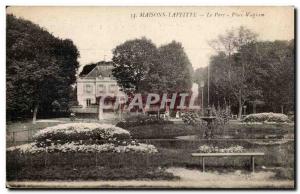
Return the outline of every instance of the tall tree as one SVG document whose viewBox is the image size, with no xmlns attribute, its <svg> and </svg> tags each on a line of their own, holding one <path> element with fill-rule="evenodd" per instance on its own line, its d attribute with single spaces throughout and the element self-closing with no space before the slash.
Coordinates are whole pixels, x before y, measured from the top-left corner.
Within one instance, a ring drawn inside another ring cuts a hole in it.
<svg viewBox="0 0 300 194">
<path fill-rule="evenodd" d="M 157 56 L 157 49 L 155 45 L 149 40 L 144 37 L 143 38 L 131 40 L 127 41 L 122 44 L 117 46 L 113 51 L 113 59 L 114 64 L 113 75 L 117 80 L 118 84 L 121 86 L 124 91 L 128 93 L 139 92 L 143 92 L 146 81 L 146 75 L 148 74 L 149 70 L 155 63 Z"/>
<path fill-rule="evenodd" d="M 27 20 L 19 19 L 12 15 L 7 15 L 7 79 L 7 113 L 13 117 L 21 112 L 24 113 L 33 112 L 33 122 L 35 123 L 37 113 L 39 109 L 44 110 L 49 109 L 54 100 L 61 101 L 65 101 L 69 97 L 71 86 L 76 80 L 76 71 L 79 65 L 77 61 L 79 54 L 78 50 L 71 40 L 62 40 L 55 37 L 51 34 L 37 25 Z"/>
<path fill-rule="evenodd" d="M 155 45 L 150 40 L 144 38 L 138 39 L 130 40 L 116 47 L 113 52 L 114 56 L 113 57 L 114 66 L 113 73 L 117 80 L 124 90 L 138 92 L 181 92 L 190 90 L 192 83 L 192 66 L 181 44 L 174 41 L 157 49 Z"/>
<path fill-rule="evenodd" d="M 159 94 L 168 93 L 170 94 L 176 92 L 178 93 L 190 91 L 192 84 L 192 75 L 193 71 L 192 66 L 181 44 L 174 41 L 166 45 L 164 45 L 158 48 L 149 40 L 145 38 L 130 40 L 116 47 L 113 51 L 113 59 L 114 65 L 113 74 L 126 93 L 141 93 L 145 94 L 150 93 L 155 93 Z"/>
<path fill-rule="evenodd" d="M 261 99 L 266 102 L 266 105 L 269 110 L 275 112 L 287 112 L 283 110 L 289 110 L 293 109 L 294 103 L 294 41 L 292 40 L 290 41 L 276 41 L 272 42 L 270 41 L 258 42 L 254 44 L 249 44 L 242 47 L 239 52 L 244 57 L 247 62 L 255 72 L 255 76 L 251 79 L 255 78 L 257 87 L 261 87 L 262 94 Z"/>
<path fill-rule="evenodd" d="M 226 86 L 229 86 L 230 90 L 235 97 L 238 103 L 238 117 L 241 118 L 242 114 L 242 108 L 247 99 L 253 93 L 252 88 L 248 87 L 248 89 L 246 84 L 248 79 L 249 74 L 246 70 L 251 70 L 241 55 L 238 60 L 234 61 L 235 54 L 240 50 L 242 46 L 255 42 L 257 35 L 250 30 L 246 28 L 241 26 L 241 27 L 227 31 L 224 35 L 220 35 L 217 39 L 210 42 L 211 46 L 219 52 L 223 52 L 227 58 L 228 62 L 223 65 L 227 65 L 224 69 L 224 74 L 223 80 L 227 83 Z"/>
<path fill-rule="evenodd" d="M 192 80 L 193 70 L 192 65 L 187 56 L 181 43 L 173 41 L 171 43 L 164 45 L 158 48 L 159 56 L 159 62 L 161 67 L 160 70 L 160 76 L 165 83 L 165 91 L 170 92 L 189 92 L 192 86 Z"/>
</svg>

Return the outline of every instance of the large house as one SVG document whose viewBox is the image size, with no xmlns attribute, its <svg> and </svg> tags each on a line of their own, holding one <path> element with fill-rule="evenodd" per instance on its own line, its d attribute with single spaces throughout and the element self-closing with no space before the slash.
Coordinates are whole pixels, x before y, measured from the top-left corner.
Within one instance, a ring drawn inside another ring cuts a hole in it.
<svg viewBox="0 0 300 194">
<path fill-rule="evenodd" d="M 120 95 L 120 89 L 114 77 L 112 76 L 113 62 L 102 61 L 97 63 L 84 66 L 84 67 L 79 76 L 77 80 L 77 96 L 78 106 L 72 108 L 73 112 L 84 113 L 97 113 L 97 106 L 99 97 L 106 95 L 115 96 Z"/>
</svg>

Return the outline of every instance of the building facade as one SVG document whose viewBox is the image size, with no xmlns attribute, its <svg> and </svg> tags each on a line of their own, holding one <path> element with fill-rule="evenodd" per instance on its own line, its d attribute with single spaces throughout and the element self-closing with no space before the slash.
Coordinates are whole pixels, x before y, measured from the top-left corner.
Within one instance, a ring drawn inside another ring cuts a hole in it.
<svg viewBox="0 0 300 194">
<path fill-rule="evenodd" d="M 98 104 L 97 100 L 102 96 L 106 95 L 115 96 L 120 94 L 120 88 L 117 83 L 116 79 L 112 76 L 113 62 L 108 62 L 102 61 L 95 64 L 88 65 L 84 67 L 77 80 L 77 97 L 78 105 L 84 109 L 94 106 Z"/>
</svg>

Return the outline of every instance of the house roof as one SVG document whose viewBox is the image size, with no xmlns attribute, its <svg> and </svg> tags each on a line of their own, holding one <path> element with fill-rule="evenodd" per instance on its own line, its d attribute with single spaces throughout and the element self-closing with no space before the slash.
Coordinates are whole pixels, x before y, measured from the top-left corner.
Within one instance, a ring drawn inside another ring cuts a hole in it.
<svg viewBox="0 0 300 194">
<path fill-rule="evenodd" d="M 113 62 L 99 61 L 101 62 L 89 64 L 84 66 L 83 69 L 79 75 L 79 77 L 93 78 L 100 77 L 110 77 L 112 76 Z"/>
</svg>

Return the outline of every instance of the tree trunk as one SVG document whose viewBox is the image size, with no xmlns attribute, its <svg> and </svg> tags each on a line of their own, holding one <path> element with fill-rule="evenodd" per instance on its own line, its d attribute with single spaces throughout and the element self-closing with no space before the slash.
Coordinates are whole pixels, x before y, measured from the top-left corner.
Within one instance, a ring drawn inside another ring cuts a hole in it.
<svg viewBox="0 0 300 194">
<path fill-rule="evenodd" d="M 34 124 L 36 124 L 36 120 L 39 104 L 38 106 L 38 102 L 34 107 L 33 113 L 33 117 L 32 122 Z"/>
<path fill-rule="evenodd" d="M 100 98 L 99 102 L 98 111 L 98 120 L 102 120 L 103 118 L 103 104 Z"/>
<path fill-rule="evenodd" d="M 257 103 L 253 102 L 253 112 L 255 115 L 256 111 L 256 104 Z"/>
<path fill-rule="evenodd" d="M 122 108 L 120 104 L 118 110 L 119 119 L 122 120 Z"/>
<path fill-rule="evenodd" d="M 238 117 L 240 121 L 242 118 L 242 107 L 243 109 L 242 100 L 240 96 L 238 101 L 239 105 L 239 108 Z"/>
</svg>

